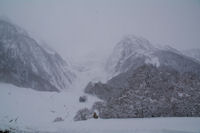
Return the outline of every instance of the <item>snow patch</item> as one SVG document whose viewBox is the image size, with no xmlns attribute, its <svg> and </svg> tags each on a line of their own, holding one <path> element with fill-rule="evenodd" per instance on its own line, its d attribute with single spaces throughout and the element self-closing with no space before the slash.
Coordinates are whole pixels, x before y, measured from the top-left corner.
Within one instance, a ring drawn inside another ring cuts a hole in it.
<svg viewBox="0 0 200 133">
<path fill-rule="evenodd" d="M 151 64 L 157 67 L 161 66 L 160 65 L 160 63 L 158 58 L 159 57 L 151 56 L 145 60 L 146 65 L 147 64 Z"/>
<path fill-rule="evenodd" d="M 179 92 L 178 91 L 178 96 L 181 97 L 183 97 L 184 94 Z"/>
</svg>

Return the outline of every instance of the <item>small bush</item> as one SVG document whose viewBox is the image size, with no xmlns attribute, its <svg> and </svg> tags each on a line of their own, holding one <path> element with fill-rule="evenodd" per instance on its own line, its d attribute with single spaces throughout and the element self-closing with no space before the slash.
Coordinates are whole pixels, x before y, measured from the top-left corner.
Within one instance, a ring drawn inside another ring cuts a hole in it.
<svg viewBox="0 0 200 133">
<path fill-rule="evenodd" d="M 86 96 L 82 96 L 79 98 L 79 102 L 86 102 L 87 101 L 87 97 Z"/>
<path fill-rule="evenodd" d="M 65 120 L 61 117 L 56 117 L 58 118 L 55 118 L 53 122 L 60 122 Z"/>
</svg>

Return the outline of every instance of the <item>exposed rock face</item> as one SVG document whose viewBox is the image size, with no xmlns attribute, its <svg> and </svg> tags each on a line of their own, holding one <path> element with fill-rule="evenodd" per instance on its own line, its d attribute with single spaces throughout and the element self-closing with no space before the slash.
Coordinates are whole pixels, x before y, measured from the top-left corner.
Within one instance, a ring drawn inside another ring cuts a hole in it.
<svg viewBox="0 0 200 133">
<path fill-rule="evenodd" d="M 134 43 L 138 41 L 133 41 L 129 39 L 119 43 L 128 47 L 126 48 L 122 47 L 122 52 L 117 56 L 113 56 L 117 54 L 115 52 L 110 56 L 114 58 L 115 62 L 110 64 L 111 72 L 112 74 L 114 71 L 114 75 L 106 84 L 100 83 L 89 83 L 87 87 L 85 88 L 85 92 L 96 96 L 105 102 L 99 102 L 94 105 L 91 110 L 99 110 L 99 117 L 104 118 L 121 118 L 144 117 L 177 116 L 200 116 L 200 64 L 196 61 L 191 58 L 184 55 L 176 50 L 166 49 L 161 49 L 153 47 L 148 41 L 139 41 L 139 45 Z M 132 49 L 128 50 L 130 46 L 136 48 L 136 50 Z M 146 44 L 150 46 L 147 48 Z M 125 54 L 125 58 L 123 58 Z"/>
<path fill-rule="evenodd" d="M 0 20 L 0 81 L 2 82 L 11 83 L 15 85 L 23 87 L 32 88 L 36 90 L 45 91 L 58 91 L 62 89 L 68 88 L 75 78 L 75 74 L 70 71 L 70 65 L 63 60 L 56 52 L 50 52 L 46 50 L 40 45 L 24 31 L 20 28 L 11 23 L 4 20 Z"/>
</svg>

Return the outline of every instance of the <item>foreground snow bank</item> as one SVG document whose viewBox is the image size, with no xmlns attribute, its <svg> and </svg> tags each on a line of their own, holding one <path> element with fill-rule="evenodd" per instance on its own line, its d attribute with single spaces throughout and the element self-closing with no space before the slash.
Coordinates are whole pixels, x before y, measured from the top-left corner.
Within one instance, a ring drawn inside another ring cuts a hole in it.
<svg viewBox="0 0 200 133">
<path fill-rule="evenodd" d="M 200 128 L 199 124 L 200 122 L 200 118 L 152 118 L 148 119 L 144 118 L 146 119 L 117 119 L 101 120 L 103 119 L 96 120 L 92 120 L 77 122 L 63 122 L 51 124 L 49 122 L 46 127 L 23 127 L 25 128 L 19 127 L 13 127 L 18 130 L 14 130 L 16 131 L 30 132 L 46 133 L 48 132 L 53 133 L 200 133 Z"/>
<path fill-rule="evenodd" d="M 90 108 L 97 99 L 93 97 L 89 96 L 87 96 L 88 101 L 81 103 L 79 102 L 79 98 L 82 94 L 83 93 L 78 93 L 74 90 L 70 89 L 65 92 L 66 91 L 60 92 L 62 93 L 52 92 L 46 92 L 36 91 L 32 89 L 26 88 L 21 88 L 10 84 L 0 83 L 0 128 L 2 128 L 2 125 L 6 125 L 18 127 L 28 127 L 43 128 L 43 127 L 48 129 L 50 125 L 54 125 L 58 118 L 63 121 L 68 122 L 72 122 L 75 115 L 77 111 L 83 108 Z"/>
<path fill-rule="evenodd" d="M 92 97 L 88 97 L 88 101 L 84 103 L 79 103 L 79 95 L 71 90 L 69 90 L 66 92 L 59 93 L 53 92 L 40 92 L 25 88 L 20 88 L 12 85 L 0 83 L 0 128 L 1 130 L 12 128 L 16 133 L 21 131 L 26 132 L 49 132 L 56 133 L 54 132 L 75 133 L 138 133 L 200 133 L 200 118 L 156 118 L 134 119 L 110 119 L 106 120 L 100 119 L 95 120 L 93 119 L 86 121 L 74 122 L 73 119 L 74 116 L 79 109 L 86 107 L 90 107 L 96 99 Z M 56 118 L 63 119 L 59 122 L 53 122 Z"/>
</svg>

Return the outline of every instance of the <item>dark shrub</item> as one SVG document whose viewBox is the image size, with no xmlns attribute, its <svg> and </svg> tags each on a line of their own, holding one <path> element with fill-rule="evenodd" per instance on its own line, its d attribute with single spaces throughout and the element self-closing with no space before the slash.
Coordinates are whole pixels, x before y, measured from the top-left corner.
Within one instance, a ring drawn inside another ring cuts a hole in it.
<svg viewBox="0 0 200 133">
<path fill-rule="evenodd" d="M 80 102 L 86 102 L 87 101 L 87 97 L 85 96 L 80 96 L 79 101 Z"/>
</svg>

